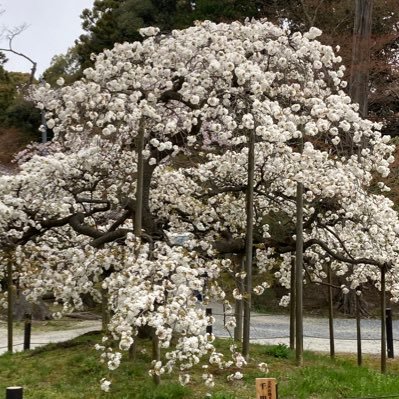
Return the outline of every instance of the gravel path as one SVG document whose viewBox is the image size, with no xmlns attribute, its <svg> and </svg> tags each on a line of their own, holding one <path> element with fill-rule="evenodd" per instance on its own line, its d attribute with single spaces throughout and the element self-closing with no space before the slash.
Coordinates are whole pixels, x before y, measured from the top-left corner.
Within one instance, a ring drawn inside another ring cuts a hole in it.
<svg viewBox="0 0 399 399">
<path fill-rule="evenodd" d="M 269 315 L 253 313 L 251 317 L 251 332 L 252 342 L 270 344 L 289 343 L 289 318 L 285 315 Z M 32 348 L 49 343 L 66 341 L 87 332 L 101 329 L 101 321 L 85 320 L 76 322 L 76 327 L 61 331 L 36 331 L 32 328 Z M 329 351 L 329 341 L 328 320 L 324 318 L 317 318 L 305 317 L 304 322 L 304 349 L 319 351 Z M 335 335 L 335 352 L 349 352 L 356 353 L 356 321 L 352 319 L 336 319 L 334 323 Z M 380 350 L 380 320 L 366 320 L 361 321 L 362 335 L 362 349 L 363 353 L 379 354 Z M 222 306 L 215 303 L 212 307 L 215 318 L 214 332 L 217 337 L 228 337 L 229 335 L 223 327 L 224 321 Z M 7 333 L 5 324 L 0 324 L 0 354 L 7 351 Z M 399 354 L 399 320 L 393 320 L 394 353 Z M 23 341 L 23 334 L 22 330 L 17 330 L 14 335 L 15 351 L 22 351 Z"/>
</svg>

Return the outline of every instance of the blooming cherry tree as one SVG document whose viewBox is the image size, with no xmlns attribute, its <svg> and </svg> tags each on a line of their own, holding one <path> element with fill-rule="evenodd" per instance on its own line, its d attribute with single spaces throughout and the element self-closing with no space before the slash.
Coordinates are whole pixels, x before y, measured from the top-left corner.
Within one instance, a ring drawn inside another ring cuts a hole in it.
<svg viewBox="0 0 399 399">
<path fill-rule="evenodd" d="M 351 264 L 351 284 L 369 279 L 378 282 L 375 268 L 389 263 L 389 289 L 396 298 L 399 292 L 396 279 L 399 224 L 391 203 L 381 195 L 369 195 L 368 189 L 376 176 L 387 176 L 394 149 L 379 132 L 380 126 L 359 117 L 358 109 L 344 92 L 343 67 L 333 49 L 314 40 L 322 33 L 315 28 L 304 34 L 290 32 L 265 21 L 248 21 L 244 23 L 216 24 L 206 21 L 185 30 L 162 36 L 157 28 L 142 29 L 143 42 L 117 44 L 96 57 L 94 67 L 86 70 L 82 79 L 69 86 L 40 86 L 30 95 L 46 113 L 47 126 L 55 131 L 54 149 L 45 156 L 34 156 L 22 165 L 20 173 L 12 177 L 0 177 L 0 241 L 4 249 L 12 249 L 16 276 L 32 301 L 50 289 L 66 309 L 81 306 L 81 294 L 88 293 L 99 300 L 102 290 L 106 290 L 111 317 L 101 350 L 103 360 L 111 370 L 119 365 L 122 353 L 107 345 L 110 339 L 119 341 L 119 351 L 128 351 L 142 327 L 150 327 L 155 342 L 167 352 L 164 359 L 155 353 L 151 374 L 157 376 L 178 368 L 181 382 L 189 382 L 188 370 L 207 354 L 211 363 L 221 368 L 232 365 L 216 352 L 205 329 L 209 321 L 193 293 L 200 292 L 207 300 L 227 298 L 217 281 L 222 271 L 236 272 L 220 254 L 243 252 L 246 224 L 244 209 L 247 184 L 248 136 L 255 134 L 254 219 L 258 269 L 263 272 L 279 262 L 281 283 L 288 285 L 290 253 L 295 249 L 294 221 L 296 184 L 304 185 L 305 254 L 309 261 L 308 272 L 316 279 L 323 279 L 322 265 L 330 258 L 336 273 L 342 273 Z M 287 222 L 286 235 L 275 235 L 272 221 L 276 216 Z M 243 357 L 233 348 L 233 362 L 239 368 L 245 364 Z M 212 373 L 204 373 L 205 384 L 213 385 Z M 258 295 L 268 286 L 264 283 L 253 288 Z M 229 379 L 241 378 L 241 372 L 235 372 Z M 110 381 L 102 380 L 102 386 L 108 390 Z M 175 335 L 177 344 L 169 349 Z M 236 298 L 244 294 L 235 290 Z"/>
</svg>

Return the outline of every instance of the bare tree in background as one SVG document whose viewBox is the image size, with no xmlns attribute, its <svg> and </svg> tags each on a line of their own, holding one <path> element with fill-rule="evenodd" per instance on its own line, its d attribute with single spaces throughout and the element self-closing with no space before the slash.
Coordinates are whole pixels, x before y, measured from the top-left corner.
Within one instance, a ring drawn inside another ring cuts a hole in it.
<svg viewBox="0 0 399 399">
<path fill-rule="evenodd" d="M 352 58 L 350 88 L 350 94 L 352 101 L 359 104 L 359 111 L 362 117 L 366 117 L 368 112 L 368 87 L 369 81 L 371 32 L 372 18 L 373 0 L 356 0 L 355 20 L 354 25 Z"/>
<path fill-rule="evenodd" d="M 24 58 L 32 64 L 29 82 L 29 84 L 32 84 L 34 79 L 37 67 L 37 63 L 24 53 L 17 51 L 13 48 L 13 42 L 16 37 L 25 31 L 29 26 L 25 23 L 20 25 L 12 28 L 10 28 L 3 26 L 0 31 L 0 42 L 6 41 L 9 46 L 0 48 L 0 52 L 6 52 L 14 54 L 20 57 Z M 0 8 L 0 16 L 6 11 Z"/>
</svg>

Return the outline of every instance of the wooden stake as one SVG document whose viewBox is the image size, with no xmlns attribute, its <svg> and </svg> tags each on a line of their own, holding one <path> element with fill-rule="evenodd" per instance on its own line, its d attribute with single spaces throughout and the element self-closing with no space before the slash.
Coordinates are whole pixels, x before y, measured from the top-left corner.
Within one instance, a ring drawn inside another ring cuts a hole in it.
<svg viewBox="0 0 399 399">
<path fill-rule="evenodd" d="M 357 362 L 358 366 L 362 366 L 362 349 L 361 328 L 361 322 L 360 301 L 360 296 L 356 294 L 356 321 L 357 341 Z M 360 290 L 360 286 L 359 288 L 358 286 L 357 291 Z"/>
<path fill-rule="evenodd" d="M 252 263 L 253 241 L 253 229 L 254 207 L 254 193 L 255 147 L 255 134 L 254 129 L 249 131 L 248 166 L 247 185 L 246 208 L 246 231 L 245 254 L 245 264 L 246 278 L 244 304 L 244 316 L 243 333 L 242 354 L 247 361 L 249 358 L 250 336 L 250 319 L 252 291 Z"/>
<path fill-rule="evenodd" d="M 386 373 L 387 359 L 386 346 L 386 325 L 385 321 L 386 307 L 386 277 L 385 279 L 386 271 L 386 265 L 381 266 L 381 294 L 380 292 L 381 298 L 381 373 L 384 374 Z"/>
<path fill-rule="evenodd" d="M 329 288 L 328 286 L 329 308 L 329 329 L 330 351 L 330 355 L 331 359 L 334 359 L 335 355 L 335 351 L 334 330 L 334 318 L 333 301 L 332 274 L 331 270 L 331 266 L 329 263 L 328 268 L 328 280 Z"/>
<path fill-rule="evenodd" d="M 290 289 L 290 332 L 289 345 L 291 350 L 295 350 L 295 325 L 296 319 L 295 321 L 296 315 L 296 294 L 295 290 L 296 286 L 295 276 L 296 278 L 295 271 L 295 258 L 292 258 L 291 262 L 291 266 Z"/>
<path fill-rule="evenodd" d="M 13 300 L 13 288 L 12 269 L 12 265 L 11 260 L 8 260 L 7 269 L 7 286 L 8 291 L 7 304 L 7 326 L 8 348 L 8 352 L 13 353 L 13 309 L 14 305 Z"/>
</svg>

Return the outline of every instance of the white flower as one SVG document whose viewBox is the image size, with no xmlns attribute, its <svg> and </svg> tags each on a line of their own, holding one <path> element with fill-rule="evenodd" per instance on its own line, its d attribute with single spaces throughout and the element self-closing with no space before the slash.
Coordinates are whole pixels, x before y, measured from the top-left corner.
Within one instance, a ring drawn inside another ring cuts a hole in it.
<svg viewBox="0 0 399 399">
<path fill-rule="evenodd" d="M 221 66 L 219 62 L 215 59 L 211 61 L 209 65 L 209 69 L 213 72 L 216 72 L 220 70 Z"/>
<path fill-rule="evenodd" d="M 48 129 L 53 129 L 55 125 L 55 120 L 53 119 L 49 119 L 46 123 Z"/>
<path fill-rule="evenodd" d="M 192 95 L 190 99 L 190 102 L 194 105 L 195 105 L 199 104 L 200 100 L 200 97 L 197 95 Z"/>
<path fill-rule="evenodd" d="M 242 119 L 242 122 L 245 128 L 249 129 L 253 129 L 254 127 L 254 119 L 252 114 L 245 114 Z"/>
<path fill-rule="evenodd" d="M 179 375 L 179 380 L 180 384 L 184 386 L 185 385 L 187 385 L 190 381 L 190 375 L 188 374 L 182 374 L 184 375 Z"/>
<path fill-rule="evenodd" d="M 284 295 L 280 300 L 279 305 L 283 307 L 287 307 L 289 305 L 290 301 L 290 294 L 286 295 Z"/>
<path fill-rule="evenodd" d="M 210 105 L 214 107 L 218 105 L 219 103 L 219 99 L 215 97 L 210 97 L 207 101 L 209 105 Z"/>
<path fill-rule="evenodd" d="M 104 378 L 102 379 L 101 380 L 101 390 L 106 391 L 104 392 L 109 392 L 110 388 L 111 382 L 107 380 Z"/>
<path fill-rule="evenodd" d="M 322 35 L 322 31 L 319 29 L 315 27 L 311 27 L 309 31 L 304 34 L 304 37 L 310 39 L 308 40 L 312 40 L 316 38 L 321 35 Z"/>
<path fill-rule="evenodd" d="M 269 373 L 269 369 L 267 364 L 263 362 L 261 363 L 259 363 L 258 366 L 259 370 L 264 373 Z"/>
<path fill-rule="evenodd" d="M 294 112 L 298 112 L 301 108 L 300 104 L 294 104 L 291 106 L 291 110 Z"/>
<path fill-rule="evenodd" d="M 323 65 L 319 60 L 315 60 L 313 64 L 313 66 L 316 70 L 321 69 Z"/>
<path fill-rule="evenodd" d="M 147 28 L 143 28 L 139 29 L 139 31 L 140 35 L 144 37 L 148 37 L 157 35 L 160 31 L 160 29 L 156 27 L 145 27 Z"/>
<path fill-rule="evenodd" d="M 237 371 L 237 372 L 228 376 L 227 377 L 227 381 L 239 380 L 243 378 L 243 374 Z"/>
<path fill-rule="evenodd" d="M 342 292 L 344 294 L 348 294 L 349 293 L 349 289 L 347 287 L 343 286 L 341 286 Z"/>
</svg>

